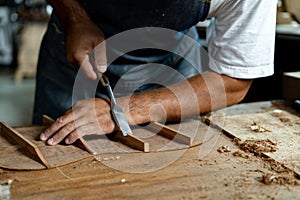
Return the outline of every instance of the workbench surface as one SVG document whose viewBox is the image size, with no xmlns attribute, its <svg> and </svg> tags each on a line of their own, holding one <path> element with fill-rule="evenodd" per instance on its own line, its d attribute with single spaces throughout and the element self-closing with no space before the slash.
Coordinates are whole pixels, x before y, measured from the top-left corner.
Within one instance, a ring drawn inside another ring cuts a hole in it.
<svg viewBox="0 0 300 200">
<path fill-rule="evenodd" d="M 105 154 L 89 157 L 74 163 L 50 169 L 31 171 L 13 171 L 0 169 L 0 180 L 12 180 L 10 192 L 13 199 L 135 199 L 255 199 L 300 199 L 300 186 L 293 172 L 266 158 L 253 155 L 247 158 L 232 155 L 240 148 L 232 139 L 225 135 L 218 129 L 213 129 L 212 133 L 218 138 L 213 145 L 201 145 L 185 150 L 179 150 L 168 152 L 139 153 L 139 152 L 116 154 Z M 285 178 L 285 182 L 267 184 L 262 181 L 262 177 L 268 174 L 277 177 Z M 143 166 L 143 160 L 150 158 L 154 160 L 151 165 Z M 170 159 L 170 163 L 166 166 L 160 166 L 161 161 Z M 220 147 L 225 147 L 230 152 L 220 152 Z M 201 157 L 203 152 L 207 152 L 207 156 Z M 181 155 L 179 159 L 171 160 Z M 295 149 L 299 154 L 300 149 Z M 128 173 L 136 171 L 140 173 Z"/>
</svg>

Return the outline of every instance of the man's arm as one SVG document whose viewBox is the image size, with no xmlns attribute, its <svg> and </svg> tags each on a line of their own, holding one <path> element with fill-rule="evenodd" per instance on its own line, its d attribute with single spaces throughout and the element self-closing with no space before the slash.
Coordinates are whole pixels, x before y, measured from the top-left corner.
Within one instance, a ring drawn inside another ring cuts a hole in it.
<svg viewBox="0 0 300 200">
<path fill-rule="evenodd" d="M 80 3 L 76 0 L 47 0 L 47 4 L 48 2 L 53 8 L 55 12 L 63 24 L 64 28 L 66 28 L 73 25 L 77 23 L 86 23 L 90 21 L 90 19 L 87 13 L 82 7 Z"/>
<path fill-rule="evenodd" d="M 188 117 L 211 111 L 220 108 L 235 104 L 242 100 L 246 94 L 251 84 L 252 80 L 244 80 L 232 78 L 225 75 L 219 75 L 213 72 L 208 72 L 191 78 L 186 81 L 175 84 L 167 88 L 163 88 L 139 94 L 134 95 L 130 97 L 124 97 L 117 99 L 118 103 L 122 108 L 126 115 L 127 119 L 131 125 L 143 124 L 152 121 L 176 121 Z M 103 99 L 97 99 L 83 100 L 78 102 L 68 111 L 46 130 L 41 136 L 41 140 L 47 140 L 48 145 L 55 145 L 64 140 L 68 144 L 75 142 L 78 138 L 88 134 L 105 134 L 113 132 L 116 128 L 115 124 L 111 116 L 109 103 Z"/>
<path fill-rule="evenodd" d="M 209 112 L 221 108 L 236 104 L 242 100 L 249 90 L 252 80 L 248 79 L 237 79 L 224 75 L 220 75 L 213 72 L 207 72 L 188 79 L 188 80 L 171 86 L 167 88 L 163 88 L 141 94 L 133 95 L 130 99 L 128 104 L 128 99 L 124 98 L 119 99 L 118 101 L 128 114 L 128 118 L 131 124 L 140 124 L 152 121 L 177 121 L 184 118 Z M 123 105 L 125 104 L 130 106 Z"/>
<path fill-rule="evenodd" d="M 58 17 L 62 23 L 65 31 L 66 36 L 66 40 L 67 60 L 71 63 L 81 67 L 88 78 L 95 80 L 97 77 L 88 59 L 88 54 L 94 49 L 96 57 L 95 63 L 97 67 L 100 72 L 105 72 L 107 67 L 106 58 L 105 38 L 103 33 L 99 27 L 92 21 L 88 14 L 82 6 L 77 0 L 46 0 L 53 8 L 55 13 Z"/>
</svg>

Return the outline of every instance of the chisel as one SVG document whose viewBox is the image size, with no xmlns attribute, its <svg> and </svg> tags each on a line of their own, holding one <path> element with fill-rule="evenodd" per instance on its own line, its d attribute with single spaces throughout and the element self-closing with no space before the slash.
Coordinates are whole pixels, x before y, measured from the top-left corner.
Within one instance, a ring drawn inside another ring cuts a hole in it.
<svg viewBox="0 0 300 200">
<path fill-rule="evenodd" d="M 94 70 L 97 75 L 97 77 L 103 87 L 105 87 L 109 97 L 111 105 L 111 110 L 112 116 L 117 126 L 121 131 L 123 135 L 123 136 L 127 136 L 128 134 L 132 134 L 131 128 L 130 127 L 122 110 L 117 104 L 115 97 L 109 82 L 108 78 L 102 73 L 97 70 L 96 66 L 94 60 L 95 62 L 94 52 L 92 51 L 89 55 L 90 62 Z"/>
</svg>

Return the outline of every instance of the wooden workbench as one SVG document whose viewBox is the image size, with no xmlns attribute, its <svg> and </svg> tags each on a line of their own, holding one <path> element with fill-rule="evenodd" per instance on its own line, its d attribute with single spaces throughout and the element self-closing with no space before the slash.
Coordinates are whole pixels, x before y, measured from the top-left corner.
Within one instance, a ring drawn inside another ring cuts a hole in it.
<svg viewBox="0 0 300 200">
<path fill-rule="evenodd" d="M 287 177 L 293 181 L 298 181 L 290 170 L 283 170 L 274 167 L 274 162 L 270 162 L 264 158 L 257 156 L 252 156 L 249 158 L 236 157 L 231 154 L 240 148 L 231 139 L 216 128 L 211 130 L 211 138 L 217 137 L 216 143 L 212 145 L 202 145 L 185 150 L 180 150 L 169 152 L 140 153 L 138 152 L 118 154 L 104 154 L 93 156 L 77 162 L 67 165 L 50 169 L 31 171 L 12 171 L 0 169 L 0 180 L 12 180 L 11 189 L 11 193 L 12 199 L 110 199 L 230 199 L 300 199 L 300 186 L 293 184 L 273 184 L 267 185 L 262 182 L 262 176 L 265 174 L 271 174 L 276 177 L 283 176 Z M 166 166 L 159 166 L 162 160 L 171 159 L 181 154 L 180 158 Z M 238 107 L 237 113 L 253 111 L 253 104 L 244 108 Z M 220 147 L 229 146 L 230 152 L 221 153 L 217 151 Z M 150 158 L 154 161 L 146 166 L 142 164 L 144 160 Z M 108 166 L 118 166 L 118 170 Z M 232 109 L 227 112 L 230 114 L 236 109 Z M 207 155 L 200 158 L 199 155 Z M 140 173 L 128 173 L 135 171 Z M 202 154 L 206 152 L 209 154 Z"/>
</svg>

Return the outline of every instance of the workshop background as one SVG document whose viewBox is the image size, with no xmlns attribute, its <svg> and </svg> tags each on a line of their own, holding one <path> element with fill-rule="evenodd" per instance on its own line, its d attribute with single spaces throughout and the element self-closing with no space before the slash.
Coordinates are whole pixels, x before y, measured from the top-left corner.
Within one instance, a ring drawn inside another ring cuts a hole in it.
<svg viewBox="0 0 300 200">
<path fill-rule="evenodd" d="M 36 66 L 40 42 L 46 28 L 48 20 L 52 10 L 50 6 L 46 4 L 45 0 L 0 0 L 0 121 L 3 121 L 13 126 L 27 125 L 31 124 L 34 96 L 35 78 Z M 278 0 L 278 6 L 275 54 L 275 72 L 273 76 L 257 79 L 254 82 L 248 94 L 243 102 L 251 102 L 282 99 L 287 99 L 292 101 L 299 96 L 300 88 L 300 65 L 299 59 L 300 39 L 300 0 Z M 208 21 L 198 24 L 198 29 L 200 37 L 205 41 L 205 31 Z M 286 73 L 288 72 L 299 72 L 299 73 Z"/>
</svg>

